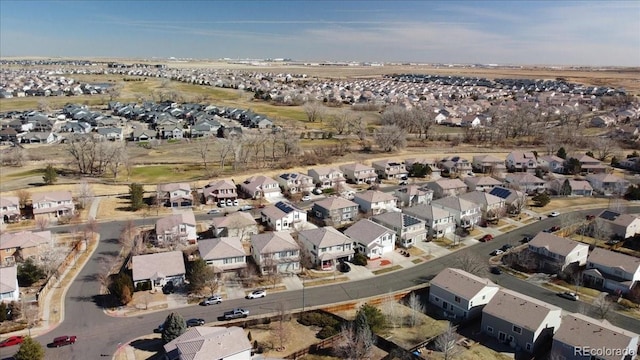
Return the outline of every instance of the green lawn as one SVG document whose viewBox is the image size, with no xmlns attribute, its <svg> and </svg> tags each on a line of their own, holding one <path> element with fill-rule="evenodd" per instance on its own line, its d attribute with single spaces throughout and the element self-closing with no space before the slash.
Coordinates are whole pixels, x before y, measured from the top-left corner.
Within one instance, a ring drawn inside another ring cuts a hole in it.
<svg viewBox="0 0 640 360">
<path fill-rule="evenodd" d="M 198 180 L 204 178 L 204 172 L 201 166 L 197 165 L 150 165 L 148 166 L 141 166 L 133 168 L 130 179 L 131 182 L 144 183 L 150 183 L 154 184 L 166 182 L 179 182 Z"/>
</svg>

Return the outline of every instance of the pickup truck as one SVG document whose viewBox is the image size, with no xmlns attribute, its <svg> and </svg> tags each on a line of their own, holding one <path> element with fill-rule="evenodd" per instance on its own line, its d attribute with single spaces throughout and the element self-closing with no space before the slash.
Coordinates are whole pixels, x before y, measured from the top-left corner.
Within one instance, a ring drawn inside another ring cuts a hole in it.
<svg viewBox="0 0 640 360">
<path fill-rule="evenodd" d="M 223 314 L 223 318 L 226 320 L 230 320 L 240 318 L 244 318 L 248 316 L 249 315 L 249 311 L 244 309 L 238 308 L 230 311 L 228 311 Z"/>
</svg>

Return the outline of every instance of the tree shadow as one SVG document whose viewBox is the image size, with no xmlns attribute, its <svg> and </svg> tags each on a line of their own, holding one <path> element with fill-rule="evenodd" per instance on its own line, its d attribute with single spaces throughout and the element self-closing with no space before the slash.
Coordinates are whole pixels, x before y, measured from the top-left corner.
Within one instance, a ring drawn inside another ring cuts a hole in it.
<svg viewBox="0 0 640 360">
<path fill-rule="evenodd" d="M 122 305 L 120 301 L 116 297 L 111 294 L 100 294 L 98 295 L 92 295 L 91 299 L 98 307 L 105 308 L 114 308 L 119 307 Z"/>
<path fill-rule="evenodd" d="M 98 280 L 98 274 L 94 274 L 96 273 L 92 274 L 85 275 L 79 278 L 79 281 L 86 282 L 94 282 Z"/>
<path fill-rule="evenodd" d="M 106 243 L 115 244 L 119 243 L 119 240 L 116 238 L 111 238 L 102 240 L 101 241 Z"/>
<path fill-rule="evenodd" d="M 132 341 L 129 345 L 139 350 L 144 351 L 154 351 L 159 352 L 163 350 L 163 343 L 161 338 L 153 338 L 151 339 L 139 339 Z"/>
<path fill-rule="evenodd" d="M 106 257 L 115 257 L 119 256 L 120 253 L 117 251 L 103 251 L 98 254 L 105 256 Z"/>
</svg>

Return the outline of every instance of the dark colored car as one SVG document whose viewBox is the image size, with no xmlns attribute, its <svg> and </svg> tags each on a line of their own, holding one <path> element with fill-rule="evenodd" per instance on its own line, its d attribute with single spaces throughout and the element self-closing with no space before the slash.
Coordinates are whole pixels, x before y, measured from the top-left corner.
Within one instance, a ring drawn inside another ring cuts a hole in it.
<svg viewBox="0 0 640 360">
<path fill-rule="evenodd" d="M 21 344 L 24 340 L 23 336 L 11 336 L 0 342 L 0 348 L 12 346 Z"/>
<path fill-rule="evenodd" d="M 338 270 L 343 273 L 347 273 L 351 271 L 351 268 L 349 264 L 345 262 L 340 262 L 338 265 Z"/>
<path fill-rule="evenodd" d="M 188 327 L 202 326 L 205 324 L 205 320 L 200 318 L 193 318 L 186 321 L 187 328 Z"/>
<path fill-rule="evenodd" d="M 513 245 L 507 244 L 505 244 L 499 249 L 506 252 L 507 251 L 512 248 L 513 248 Z"/>
<path fill-rule="evenodd" d="M 490 268 L 490 272 L 493 274 L 499 275 L 502 274 L 502 270 L 499 267 L 495 266 Z"/>
<path fill-rule="evenodd" d="M 53 347 L 57 347 L 74 344 L 76 342 L 77 338 L 76 336 L 61 336 L 53 339 L 52 345 Z"/>
<path fill-rule="evenodd" d="M 527 242 L 531 241 L 532 237 L 528 235 L 525 235 L 521 241 L 523 243 L 529 243 Z"/>
<path fill-rule="evenodd" d="M 163 287 L 162 290 L 164 294 L 170 294 L 175 292 L 175 287 L 172 281 L 168 281 Z"/>
<path fill-rule="evenodd" d="M 481 238 L 478 240 L 481 242 L 487 242 L 492 240 L 493 238 L 494 237 L 490 234 L 487 234 L 485 235 Z"/>
</svg>

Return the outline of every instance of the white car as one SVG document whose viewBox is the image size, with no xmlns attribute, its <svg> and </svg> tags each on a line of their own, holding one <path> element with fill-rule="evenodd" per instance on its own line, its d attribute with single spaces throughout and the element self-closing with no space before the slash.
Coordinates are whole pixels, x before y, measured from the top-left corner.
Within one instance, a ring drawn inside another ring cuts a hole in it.
<svg viewBox="0 0 640 360">
<path fill-rule="evenodd" d="M 240 200 L 237 199 L 233 200 L 233 206 L 239 206 L 239 201 Z"/>
<path fill-rule="evenodd" d="M 504 253 L 504 251 L 500 249 L 495 249 L 497 250 L 492 251 L 490 255 L 495 256 L 500 255 Z"/>
<path fill-rule="evenodd" d="M 310 201 L 311 199 L 312 198 L 308 195 L 304 195 L 306 196 L 303 196 L 301 200 L 304 201 Z"/>
<path fill-rule="evenodd" d="M 221 213 L 221 210 L 217 209 L 213 209 L 211 210 L 206 213 L 210 215 L 217 214 Z"/>
<path fill-rule="evenodd" d="M 550 213 L 549 216 L 550 217 L 557 217 L 561 214 L 558 212 L 554 211 Z"/>
<path fill-rule="evenodd" d="M 261 290 L 255 290 L 247 295 L 246 298 L 249 299 L 264 298 L 266 295 L 266 290 L 259 289 Z"/>
</svg>

